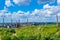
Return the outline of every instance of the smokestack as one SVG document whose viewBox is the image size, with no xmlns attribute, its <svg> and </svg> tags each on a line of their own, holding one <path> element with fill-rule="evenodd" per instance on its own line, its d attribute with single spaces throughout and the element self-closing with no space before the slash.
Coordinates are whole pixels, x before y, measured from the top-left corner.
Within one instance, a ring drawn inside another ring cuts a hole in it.
<svg viewBox="0 0 60 40">
<path fill-rule="evenodd" d="M 3 20 L 3 28 L 4 26 L 4 20 L 5 14 L 3 14 L 2 17 L 3 17 L 2 22 Z"/>
<path fill-rule="evenodd" d="M 10 15 L 11 19 L 11 28 L 13 24 L 12 14 Z"/>
<path fill-rule="evenodd" d="M 56 25 L 58 28 L 58 15 L 56 15 Z"/>
<path fill-rule="evenodd" d="M 12 24 L 12 17 L 11 19 L 11 26 Z"/>
<path fill-rule="evenodd" d="M 27 18 L 27 26 L 28 24 L 28 16 Z"/>
<path fill-rule="evenodd" d="M 20 25 L 20 17 L 18 21 L 19 21 L 19 27 Z"/>
</svg>

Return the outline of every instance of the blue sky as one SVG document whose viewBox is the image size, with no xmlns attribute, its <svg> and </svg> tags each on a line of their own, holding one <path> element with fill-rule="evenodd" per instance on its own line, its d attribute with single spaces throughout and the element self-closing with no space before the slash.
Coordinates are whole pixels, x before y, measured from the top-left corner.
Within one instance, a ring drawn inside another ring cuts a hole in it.
<svg viewBox="0 0 60 40">
<path fill-rule="evenodd" d="M 55 22 L 56 21 L 56 17 L 55 19 L 56 15 L 60 16 L 60 0 L 0 0 L 0 21 L 2 22 L 2 17 L 1 16 L 4 15 L 5 15 L 4 19 L 5 17 L 5 22 L 10 22 L 11 17 L 8 15 L 12 15 L 13 22 L 14 21 L 19 20 L 19 18 L 21 18 L 21 22 L 26 22 L 27 15 L 28 17 L 30 22 L 34 22 L 32 21 L 37 22 Z M 60 19 L 60 18 L 59 17 L 59 19 Z"/>
<path fill-rule="evenodd" d="M 32 11 L 36 9 L 42 9 L 45 4 L 48 4 L 52 6 L 53 5 L 57 5 L 57 0 L 54 0 L 54 2 L 51 0 L 52 1 L 48 0 L 30 0 L 31 1 L 29 3 L 23 4 L 25 2 L 23 1 L 24 2 L 19 4 L 19 3 L 14 3 L 13 0 L 2 0 L 0 2 L 0 8 L 1 10 L 4 9 L 4 6 L 7 6 L 8 10 L 11 12 L 15 12 L 16 11 L 17 13 L 18 10 L 25 11 L 25 12 L 28 11 Z M 7 1 L 8 4 L 5 4 L 6 1 Z M 38 1 L 41 1 L 41 3 L 38 3 Z M 10 1 L 10 5 L 8 2 L 8 1 Z M 28 3 L 29 0 L 27 1 Z M 16 1 L 18 2 L 18 0 Z M 8 6 L 8 5 L 9 5 L 10 6 Z"/>
</svg>

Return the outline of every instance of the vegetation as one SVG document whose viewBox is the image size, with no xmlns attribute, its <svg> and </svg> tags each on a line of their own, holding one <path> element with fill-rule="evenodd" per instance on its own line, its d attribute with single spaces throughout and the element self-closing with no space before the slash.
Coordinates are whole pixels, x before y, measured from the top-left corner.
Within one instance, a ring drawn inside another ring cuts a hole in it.
<svg viewBox="0 0 60 40">
<path fill-rule="evenodd" d="M 0 28 L 0 40 L 60 40 L 60 27 L 57 27 L 53 25 L 43 26 L 44 25 L 40 26 L 30 26 L 17 28 Z"/>
</svg>

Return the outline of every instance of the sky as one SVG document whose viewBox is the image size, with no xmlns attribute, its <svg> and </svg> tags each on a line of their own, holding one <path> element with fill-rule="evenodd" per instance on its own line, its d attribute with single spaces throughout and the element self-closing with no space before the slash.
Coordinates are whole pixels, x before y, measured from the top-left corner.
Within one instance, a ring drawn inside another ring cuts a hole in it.
<svg viewBox="0 0 60 40">
<path fill-rule="evenodd" d="M 0 0 L 0 23 L 2 23 L 3 21 L 2 21 L 4 17 L 4 23 L 5 22 L 11 22 L 11 17 L 13 21 L 13 22 L 17 22 L 15 21 L 20 22 L 18 20 L 20 19 L 21 22 L 26 22 L 28 17 L 29 22 L 56 22 L 56 15 L 58 15 L 59 19 L 59 23 L 60 21 L 60 0 Z"/>
</svg>

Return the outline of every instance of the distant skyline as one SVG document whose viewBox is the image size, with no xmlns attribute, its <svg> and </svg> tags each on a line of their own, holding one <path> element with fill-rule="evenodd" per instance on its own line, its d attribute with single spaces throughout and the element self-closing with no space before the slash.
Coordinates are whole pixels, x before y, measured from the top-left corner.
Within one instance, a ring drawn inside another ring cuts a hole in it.
<svg viewBox="0 0 60 40">
<path fill-rule="evenodd" d="M 60 23 L 60 0 L 0 0 L 0 23 L 1 23 L 3 18 L 2 15 L 5 15 L 4 20 L 5 18 L 5 22 L 10 22 L 11 18 L 11 14 L 12 16 L 13 21 L 17 22 L 15 21 L 17 20 L 18 21 L 20 17 L 21 21 L 22 22 L 26 22 L 27 15 L 30 22 L 55 22 L 56 20 L 56 15 L 58 15 L 59 17 L 59 21 Z"/>
</svg>

